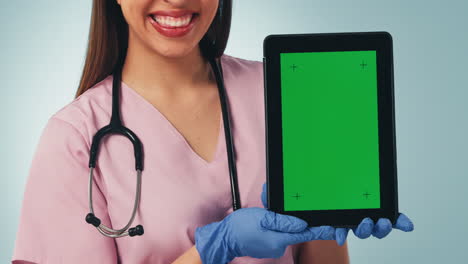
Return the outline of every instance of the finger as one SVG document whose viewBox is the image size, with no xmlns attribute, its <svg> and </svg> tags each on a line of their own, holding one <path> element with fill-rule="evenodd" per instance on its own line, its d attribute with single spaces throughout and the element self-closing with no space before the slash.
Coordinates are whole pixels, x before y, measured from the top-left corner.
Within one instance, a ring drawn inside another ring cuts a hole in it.
<svg viewBox="0 0 468 264">
<path fill-rule="evenodd" d="M 397 229 L 401 230 L 405 232 L 413 231 L 414 229 L 414 225 L 412 222 L 405 214 L 401 213 L 400 214 L 394 226 Z"/>
<path fill-rule="evenodd" d="M 302 232 L 296 233 L 289 233 L 285 239 L 285 242 L 289 245 L 291 245 L 304 242 L 316 240 L 334 240 L 335 238 L 335 228 L 334 228 L 330 226 L 320 226 L 318 227 L 310 227 L 306 229 Z"/>
<path fill-rule="evenodd" d="M 274 231 L 285 232 L 292 233 L 304 231 L 308 226 L 307 222 L 297 217 L 286 215 L 276 213 L 272 211 L 267 211 L 264 216 L 261 220 L 260 223 L 262 227 Z"/>
<path fill-rule="evenodd" d="M 386 236 L 390 233 L 392 229 L 392 225 L 391 221 L 387 218 L 380 218 L 374 227 L 372 234 L 373 236 L 378 238 L 380 239 Z"/>
<path fill-rule="evenodd" d="M 348 228 L 336 228 L 335 235 L 337 243 L 340 246 L 342 246 L 345 242 L 347 238 L 348 233 L 350 229 Z"/>
<path fill-rule="evenodd" d="M 262 188 L 262 192 L 261 197 L 262 203 L 265 209 L 266 207 L 267 209 L 267 204 L 266 189 L 266 183 L 264 183 Z"/>
<path fill-rule="evenodd" d="M 371 234 L 374 227 L 374 223 L 372 219 L 368 217 L 364 218 L 360 224 L 359 224 L 357 228 L 353 229 L 354 234 L 359 238 L 363 239 L 368 238 Z"/>
</svg>

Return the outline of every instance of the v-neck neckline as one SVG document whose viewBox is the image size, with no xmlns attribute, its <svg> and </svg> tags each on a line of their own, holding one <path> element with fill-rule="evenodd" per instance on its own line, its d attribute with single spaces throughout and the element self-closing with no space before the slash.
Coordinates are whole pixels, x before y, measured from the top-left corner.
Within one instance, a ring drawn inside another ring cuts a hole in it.
<svg viewBox="0 0 468 264">
<path fill-rule="evenodd" d="M 220 107 L 219 117 L 218 132 L 215 152 L 211 161 L 208 161 L 203 158 L 197 153 L 194 150 L 190 145 L 186 139 L 176 127 L 169 121 L 167 117 L 163 114 L 152 104 L 145 98 L 135 90 L 122 81 L 121 82 L 121 86 L 123 91 L 129 91 L 129 93 L 135 97 L 138 101 L 142 101 L 144 105 L 157 115 L 162 122 L 175 136 L 179 140 L 195 159 L 199 160 L 200 163 L 208 167 L 213 166 L 218 163 L 220 159 L 220 155 L 222 151 L 226 149 L 225 144 L 226 143 L 225 138 L 223 117 L 221 108 Z M 226 72 L 223 72 L 225 83 L 225 87 L 227 87 L 226 80 Z M 223 65 L 222 58 L 221 60 L 220 60 Z"/>
</svg>

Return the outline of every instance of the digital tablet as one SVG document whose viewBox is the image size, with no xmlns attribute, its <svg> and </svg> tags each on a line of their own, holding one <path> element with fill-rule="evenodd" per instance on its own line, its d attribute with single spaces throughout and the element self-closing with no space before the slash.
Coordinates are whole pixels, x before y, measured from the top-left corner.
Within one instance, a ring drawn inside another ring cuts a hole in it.
<svg viewBox="0 0 468 264">
<path fill-rule="evenodd" d="M 267 181 L 268 209 L 283 214 L 292 215 L 306 220 L 310 226 L 330 225 L 336 227 L 356 227 L 366 216 L 376 221 L 380 218 L 387 218 L 394 224 L 398 215 L 396 154 L 394 112 L 392 36 L 387 32 L 355 32 L 348 33 L 292 34 L 267 36 L 264 41 L 264 57 Z"/>
</svg>

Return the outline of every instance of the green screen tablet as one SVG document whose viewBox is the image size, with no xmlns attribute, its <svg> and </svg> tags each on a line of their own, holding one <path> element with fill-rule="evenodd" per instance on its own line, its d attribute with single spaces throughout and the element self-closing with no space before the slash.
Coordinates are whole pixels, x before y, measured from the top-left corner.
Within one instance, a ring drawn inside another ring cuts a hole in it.
<svg viewBox="0 0 468 264">
<path fill-rule="evenodd" d="M 281 98 L 283 126 L 284 207 L 285 211 L 307 210 L 357 209 L 380 208 L 377 90 L 376 50 L 366 51 L 308 52 L 280 54 L 281 75 Z M 319 186 L 334 186 L 334 188 L 315 188 Z M 307 114 L 306 119 L 302 113 Z"/>
<path fill-rule="evenodd" d="M 329 225 L 337 227 L 355 227 L 367 216 L 376 221 L 380 218 L 387 218 L 394 222 L 398 214 L 396 155 L 394 112 L 392 39 L 388 32 L 356 32 L 352 33 L 334 33 L 269 35 L 264 42 L 264 56 L 267 183 L 268 208 L 276 212 L 300 217 L 308 222 L 310 226 Z"/>
</svg>

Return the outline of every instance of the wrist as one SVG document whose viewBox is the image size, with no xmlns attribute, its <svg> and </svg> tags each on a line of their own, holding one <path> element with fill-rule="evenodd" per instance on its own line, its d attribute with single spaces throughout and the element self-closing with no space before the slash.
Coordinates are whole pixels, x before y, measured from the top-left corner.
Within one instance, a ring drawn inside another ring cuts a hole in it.
<svg viewBox="0 0 468 264">
<path fill-rule="evenodd" d="M 196 228 L 195 233 L 195 247 L 198 253 L 203 264 L 224 264 L 232 261 L 235 257 L 229 247 L 228 243 L 226 243 L 226 234 L 222 221 L 218 222 L 214 222 L 204 226 Z"/>
</svg>

